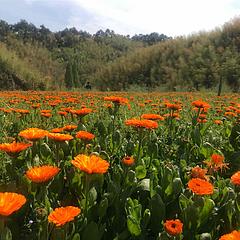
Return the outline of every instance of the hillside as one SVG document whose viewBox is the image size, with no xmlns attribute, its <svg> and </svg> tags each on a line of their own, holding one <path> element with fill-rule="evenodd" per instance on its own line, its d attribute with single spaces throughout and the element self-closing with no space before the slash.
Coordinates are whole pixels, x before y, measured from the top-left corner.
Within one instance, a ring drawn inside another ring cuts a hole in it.
<svg viewBox="0 0 240 240">
<path fill-rule="evenodd" d="M 149 89 L 160 87 L 169 90 L 174 91 L 178 89 L 183 90 L 213 89 L 217 87 L 219 83 L 235 92 L 239 92 L 240 88 L 240 18 L 237 18 L 225 24 L 223 27 L 210 32 L 203 32 L 187 37 L 180 37 L 159 43 L 149 47 L 138 49 L 134 52 L 122 57 L 100 69 L 91 77 L 91 81 L 96 83 L 100 89 L 121 90 L 126 90 L 132 85 L 140 85 Z"/>
<path fill-rule="evenodd" d="M 96 34 L 92 35 L 86 32 L 78 31 L 74 28 L 67 29 L 57 32 L 52 32 L 43 25 L 38 28 L 32 24 L 22 20 L 20 22 L 12 25 L 4 21 L 0 21 L 0 66 L 2 70 L 0 74 L 1 83 L 1 88 L 14 89 L 14 88 L 33 89 L 58 89 L 78 87 L 82 87 L 88 80 L 91 75 L 108 63 L 112 62 L 118 58 L 126 55 L 126 54 L 144 46 L 148 46 L 164 40 L 169 37 L 155 33 L 148 35 L 136 35 L 132 38 L 116 34 L 112 31 L 107 29 L 106 31 L 99 30 Z M 21 84 L 15 83 L 13 79 L 12 75 L 16 76 Z"/>
<path fill-rule="evenodd" d="M 120 35 L 108 29 L 104 31 L 100 30 L 94 35 L 72 28 L 57 32 L 52 32 L 43 25 L 38 28 L 32 24 L 23 20 L 12 25 L 0 20 L 0 89 L 69 89 L 83 87 L 89 80 L 94 88 L 101 90 L 125 90 L 139 86 L 149 90 L 158 89 L 174 91 L 179 90 L 197 90 L 204 89 L 215 90 L 219 85 L 230 91 L 239 92 L 240 88 L 240 18 L 235 18 L 222 26 L 210 32 L 203 32 L 185 37 L 170 38 L 163 34 L 153 33 L 146 35 L 139 34 L 132 37 Z"/>
</svg>

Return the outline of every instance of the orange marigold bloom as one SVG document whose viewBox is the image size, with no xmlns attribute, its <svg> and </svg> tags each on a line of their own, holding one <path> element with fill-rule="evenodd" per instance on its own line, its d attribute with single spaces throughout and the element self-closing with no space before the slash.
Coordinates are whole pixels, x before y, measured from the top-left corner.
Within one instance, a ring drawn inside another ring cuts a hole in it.
<svg viewBox="0 0 240 240">
<path fill-rule="evenodd" d="M 181 109 L 181 105 L 177 104 L 166 103 L 167 108 L 173 110 L 173 111 L 180 110 Z"/>
<path fill-rule="evenodd" d="M 158 128 L 158 123 L 154 121 L 150 120 L 144 120 L 132 119 L 128 119 L 130 120 L 126 120 L 125 123 L 127 126 L 131 126 L 139 128 L 143 128 L 154 129 Z"/>
<path fill-rule="evenodd" d="M 219 240 L 239 240 L 240 238 L 240 231 L 237 231 L 235 230 L 231 232 L 231 233 L 223 235 L 224 236 L 221 236 Z"/>
<path fill-rule="evenodd" d="M 57 175 L 60 170 L 60 168 L 54 166 L 44 165 L 45 166 L 35 167 L 34 167 L 30 169 L 26 172 L 26 177 L 33 182 L 38 183 L 40 183 L 45 182 L 50 180 L 56 175 Z"/>
<path fill-rule="evenodd" d="M 15 109 L 14 111 L 21 114 L 28 114 L 31 112 L 29 110 L 23 109 Z"/>
<path fill-rule="evenodd" d="M 53 115 L 50 113 L 41 113 L 41 116 L 48 118 L 49 118 Z"/>
<path fill-rule="evenodd" d="M 105 102 L 106 101 L 110 101 L 114 103 L 121 104 L 128 104 L 128 99 L 126 98 L 114 96 L 110 96 L 108 97 L 104 97 Z"/>
<path fill-rule="evenodd" d="M 26 203 L 26 197 L 20 194 L 9 192 L 0 192 L 0 215 L 4 216 L 8 216 L 12 214 L 14 212 L 18 210 Z"/>
<path fill-rule="evenodd" d="M 208 195 L 213 193 L 214 188 L 212 184 L 205 180 L 198 178 L 194 178 L 192 179 L 188 182 L 188 186 L 192 191 L 194 193 L 198 195 Z"/>
<path fill-rule="evenodd" d="M 55 128 L 50 131 L 53 133 L 59 133 L 63 131 L 63 128 Z"/>
<path fill-rule="evenodd" d="M 165 230 L 169 235 L 176 236 L 181 234 L 183 229 L 183 223 L 178 219 L 174 219 L 176 220 L 166 220 L 166 223 L 165 221 L 164 226 Z"/>
<path fill-rule="evenodd" d="M 15 155 L 26 149 L 31 146 L 33 145 L 30 143 L 23 143 L 17 142 L 13 142 L 11 143 L 6 143 L 0 144 L 0 150 L 4 151 L 8 154 L 11 155 Z"/>
<path fill-rule="evenodd" d="M 129 166 L 133 165 L 135 161 L 132 155 L 131 157 L 129 156 L 125 156 L 127 157 L 124 157 L 122 161 L 124 165 Z"/>
<path fill-rule="evenodd" d="M 237 114 L 233 112 L 225 112 L 224 115 L 225 116 L 237 117 Z"/>
<path fill-rule="evenodd" d="M 26 139 L 31 141 L 35 141 L 45 137 L 48 133 L 47 131 L 42 129 L 36 128 L 30 128 L 26 129 L 20 132 L 18 135 Z"/>
<path fill-rule="evenodd" d="M 196 178 L 205 179 L 206 181 L 206 176 L 205 176 L 207 172 L 207 170 L 205 169 L 203 169 L 198 166 L 197 166 L 191 169 L 191 176 L 192 178 Z"/>
<path fill-rule="evenodd" d="M 218 125 L 220 125 L 224 123 L 220 120 L 215 120 L 214 123 Z"/>
<path fill-rule="evenodd" d="M 207 121 L 207 119 L 202 119 L 198 118 L 197 121 L 197 122 L 202 123 L 206 123 Z"/>
<path fill-rule="evenodd" d="M 72 131 L 76 129 L 77 127 L 77 125 L 67 125 L 63 127 L 63 130 L 66 131 Z"/>
<path fill-rule="evenodd" d="M 231 182 L 235 185 L 236 185 L 240 186 L 240 171 L 237 172 L 231 176 Z"/>
<path fill-rule="evenodd" d="M 62 111 L 58 111 L 58 114 L 62 116 L 66 116 L 68 113 L 69 112 Z"/>
<path fill-rule="evenodd" d="M 68 134 L 54 133 L 48 133 L 48 138 L 49 138 L 55 141 L 60 142 L 72 140 L 73 138 L 72 136 Z"/>
<path fill-rule="evenodd" d="M 162 115 L 156 114 L 143 114 L 142 113 L 141 118 L 151 120 L 164 120 L 164 117 L 160 116 Z"/>
<path fill-rule="evenodd" d="M 79 116 L 84 116 L 92 112 L 93 110 L 89 108 L 83 108 L 79 110 L 71 110 L 69 111 L 73 114 L 75 114 Z"/>
<path fill-rule="evenodd" d="M 199 100 L 195 100 L 197 101 L 192 102 L 192 105 L 197 108 L 208 108 L 206 109 L 210 108 L 210 105 L 206 102 Z"/>
<path fill-rule="evenodd" d="M 57 208 L 49 214 L 48 219 L 48 221 L 53 223 L 58 227 L 65 225 L 66 223 L 74 220 L 74 216 L 75 217 L 81 213 L 81 209 L 77 207 L 71 206 L 65 206 L 67 207 L 63 207 Z"/>
<path fill-rule="evenodd" d="M 204 161 L 204 162 L 208 167 L 214 171 L 218 171 L 220 169 L 222 170 L 224 168 L 228 168 L 228 163 L 224 163 L 224 156 L 217 154 L 212 154 L 211 159 L 210 161 Z"/>
<path fill-rule="evenodd" d="M 95 135 L 89 132 L 85 131 L 80 131 L 76 133 L 76 138 L 82 139 L 85 140 L 92 140 L 95 136 Z"/>
<path fill-rule="evenodd" d="M 74 166 L 85 172 L 89 174 L 97 173 L 98 174 L 106 173 L 108 169 L 110 164 L 105 160 L 104 161 L 101 157 L 94 155 L 86 156 L 88 155 L 79 154 L 81 155 L 76 156 L 71 162 Z"/>
</svg>

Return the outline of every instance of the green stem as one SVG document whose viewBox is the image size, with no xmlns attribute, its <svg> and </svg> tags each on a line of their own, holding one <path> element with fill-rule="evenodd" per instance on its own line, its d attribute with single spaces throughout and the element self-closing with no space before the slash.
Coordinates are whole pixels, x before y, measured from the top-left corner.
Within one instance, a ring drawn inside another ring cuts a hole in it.
<svg viewBox="0 0 240 240">
<path fill-rule="evenodd" d="M 59 155 L 60 157 L 59 151 L 60 153 L 60 143 L 58 142 L 56 142 L 56 160 L 58 167 L 60 164 L 60 160 L 59 157 L 60 159 Z"/>
<path fill-rule="evenodd" d="M 88 213 L 88 200 L 89 192 L 90 178 L 89 174 L 86 173 L 85 176 L 85 205 L 84 210 L 86 221 L 88 217 L 88 215 L 87 217 Z"/>
<path fill-rule="evenodd" d="M 143 136 L 142 132 L 143 134 L 143 129 L 140 128 L 139 131 L 139 142 L 137 156 L 137 164 L 139 161 L 141 156 L 141 152 L 142 144 L 143 137 L 142 134 Z"/>
</svg>

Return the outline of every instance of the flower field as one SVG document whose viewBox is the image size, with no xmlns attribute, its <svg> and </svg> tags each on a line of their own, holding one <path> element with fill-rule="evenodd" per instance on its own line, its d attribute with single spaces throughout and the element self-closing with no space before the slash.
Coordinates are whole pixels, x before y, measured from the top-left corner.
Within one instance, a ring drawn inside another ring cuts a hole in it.
<svg viewBox="0 0 240 240">
<path fill-rule="evenodd" d="M 69 92 L 0 92 L 0 229 L 0 240 L 101 240 L 165 240 L 169 239 L 181 240 L 240 240 L 240 96 L 231 94 L 220 97 L 211 94 L 187 93 L 138 93 L 133 94 L 121 92 L 108 93 L 98 92 L 85 93 Z"/>
</svg>

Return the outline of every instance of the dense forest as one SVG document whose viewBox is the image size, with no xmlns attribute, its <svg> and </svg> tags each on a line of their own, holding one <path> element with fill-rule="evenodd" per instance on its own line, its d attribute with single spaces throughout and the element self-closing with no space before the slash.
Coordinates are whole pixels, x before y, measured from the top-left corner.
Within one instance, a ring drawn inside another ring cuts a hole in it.
<svg viewBox="0 0 240 240">
<path fill-rule="evenodd" d="M 101 90 L 127 90 L 138 86 L 150 90 L 159 89 L 171 91 L 182 90 L 196 90 L 207 89 L 212 90 L 220 85 L 235 92 L 240 91 L 240 18 L 236 18 L 210 32 L 202 32 L 188 36 L 172 38 L 163 34 L 153 33 L 145 35 L 141 34 L 130 37 L 117 34 L 113 31 L 108 29 L 104 31 L 100 30 L 94 34 L 72 28 L 57 32 L 53 32 L 44 26 L 37 27 L 23 20 L 15 24 L 9 24 L 4 21 L 0 21 L 0 89 L 42 89 L 64 89 L 81 88 L 89 81 L 94 88 Z"/>
</svg>

